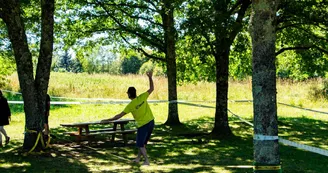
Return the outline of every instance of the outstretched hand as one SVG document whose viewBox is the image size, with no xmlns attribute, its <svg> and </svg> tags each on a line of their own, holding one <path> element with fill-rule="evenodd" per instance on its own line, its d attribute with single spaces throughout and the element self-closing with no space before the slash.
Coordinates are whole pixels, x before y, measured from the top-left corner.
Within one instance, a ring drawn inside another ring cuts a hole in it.
<svg viewBox="0 0 328 173">
<path fill-rule="evenodd" d="M 146 74 L 148 77 L 152 77 L 153 73 L 153 71 L 147 71 Z"/>
</svg>

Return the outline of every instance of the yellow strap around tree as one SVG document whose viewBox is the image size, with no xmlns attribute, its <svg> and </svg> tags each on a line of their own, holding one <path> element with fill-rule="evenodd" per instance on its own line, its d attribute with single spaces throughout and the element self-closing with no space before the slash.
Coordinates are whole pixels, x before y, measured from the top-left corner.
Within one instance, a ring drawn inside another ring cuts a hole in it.
<svg viewBox="0 0 328 173">
<path fill-rule="evenodd" d="M 30 154 L 36 147 L 39 141 L 40 140 L 41 140 L 41 144 L 43 149 L 44 149 L 48 148 L 51 140 L 50 137 L 50 135 L 48 135 L 48 139 L 46 144 L 43 139 L 43 138 L 42 134 L 43 136 L 42 132 L 39 132 L 35 130 L 32 130 L 26 129 L 26 132 L 31 133 L 38 133 L 38 135 L 36 141 L 34 145 L 31 149 L 31 150 L 28 151 L 27 154 Z M 42 153 L 42 150 L 41 151 Z"/>
<path fill-rule="evenodd" d="M 281 168 L 281 166 L 279 165 L 275 166 L 254 166 L 253 169 L 256 170 L 280 170 Z"/>
<path fill-rule="evenodd" d="M 34 145 L 30 151 L 27 152 L 30 153 L 35 149 L 37 145 L 39 140 L 40 140 L 41 134 L 41 132 L 39 133 L 38 134 L 36 141 Z"/>
</svg>

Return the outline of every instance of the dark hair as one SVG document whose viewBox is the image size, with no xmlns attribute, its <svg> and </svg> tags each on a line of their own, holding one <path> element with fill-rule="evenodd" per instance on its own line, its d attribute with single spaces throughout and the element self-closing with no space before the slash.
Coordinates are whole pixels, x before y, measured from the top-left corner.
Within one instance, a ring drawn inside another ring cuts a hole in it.
<svg viewBox="0 0 328 173">
<path fill-rule="evenodd" d="M 136 98 L 136 89 L 133 87 L 129 87 L 127 92 L 129 95 L 130 100 L 132 98 Z"/>
</svg>

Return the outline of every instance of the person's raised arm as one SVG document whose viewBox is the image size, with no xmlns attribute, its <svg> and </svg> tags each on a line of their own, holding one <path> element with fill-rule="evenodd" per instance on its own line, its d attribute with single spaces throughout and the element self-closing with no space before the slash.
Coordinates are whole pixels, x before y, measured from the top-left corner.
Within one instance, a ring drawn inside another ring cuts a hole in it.
<svg viewBox="0 0 328 173">
<path fill-rule="evenodd" d="M 107 119 L 101 120 L 101 122 L 106 122 L 115 120 L 119 119 L 125 115 L 127 114 L 124 112 L 122 112 L 118 114 L 111 118 Z"/>
<path fill-rule="evenodd" d="M 146 73 L 149 79 L 149 90 L 147 91 L 149 94 L 149 95 L 153 92 L 154 88 L 154 86 L 152 76 L 153 72 L 151 71 L 149 71 Z"/>
</svg>

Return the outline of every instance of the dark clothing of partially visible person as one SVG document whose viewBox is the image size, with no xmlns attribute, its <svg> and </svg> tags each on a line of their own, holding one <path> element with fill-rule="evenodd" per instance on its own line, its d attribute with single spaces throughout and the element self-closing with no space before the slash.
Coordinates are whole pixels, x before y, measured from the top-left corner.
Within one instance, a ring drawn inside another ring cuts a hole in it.
<svg viewBox="0 0 328 173">
<path fill-rule="evenodd" d="M 3 147 L 2 140 L 2 133 L 5 137 L 5 143 L 7 146 L 8 142 L 9 144 L 10 138 L 7 134 L 6 130 L 4 128 L 5 125 L 9 125 L 10 117 L 11 119 L 11 114 L 9 106 L 6 98 L 4 98 L 1 89 L 0 92 L 0 147 Z"/>
<path fill-rule="evenodd" d="M 50 107 L 50 97 L 47 93 L 46 100 L 45 104 L 46 102 L 45 107 L 45 124 L 48 124 L 49 115 Z"/>
<path fill-rule="evenodd" d="M 0 97 L 0 126 L 9 125 L 9 118 L 11 115 L 10 109 L 8 104 L 7 99 L 1 96 Z"/>
</svg>

